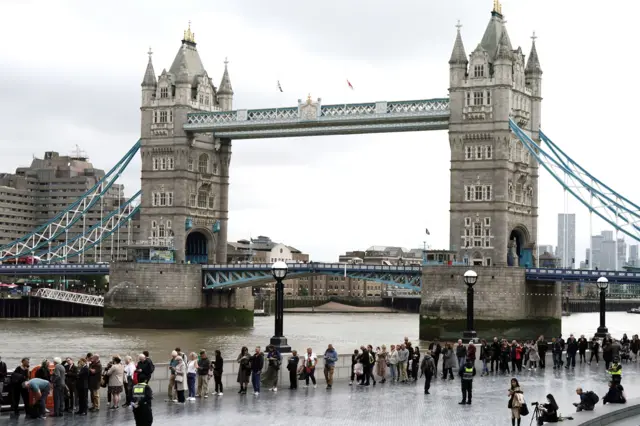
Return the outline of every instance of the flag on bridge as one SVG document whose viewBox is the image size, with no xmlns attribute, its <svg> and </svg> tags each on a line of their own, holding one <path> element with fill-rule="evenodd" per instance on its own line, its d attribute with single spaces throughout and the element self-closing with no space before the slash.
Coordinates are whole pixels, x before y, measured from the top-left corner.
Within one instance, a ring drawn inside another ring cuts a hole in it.
<svg viewBox="0 0 640 426">
<path fill-rule="evenodd" d="M 277 86 L 280 92 L 283 92 L 283 90 L 279 81 L 278 79 L 277 84 Z"/>
<path fill-rule="evenodd" d="M 347 83 L 349 87 L 353 90 L 354 90 L 354 87 L 353 86 L 347 78 Z"/>
</svg>

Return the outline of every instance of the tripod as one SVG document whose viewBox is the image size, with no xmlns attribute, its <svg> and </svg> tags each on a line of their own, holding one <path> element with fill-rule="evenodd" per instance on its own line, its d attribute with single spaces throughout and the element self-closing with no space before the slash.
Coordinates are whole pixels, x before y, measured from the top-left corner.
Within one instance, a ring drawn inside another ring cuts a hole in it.
<svg viewBox="0 0 640 426">
<path fill-rule="evenodd" d="M 542 415 L 541 410 L 539 407 L 539 404 L 536 404 L 535 407 L 530 423 L 530 426 L 532 426 L 532 425 L 535 419 L 536 425 L 538 425 L 538 420 L 541 416 Z"/>
</svg>

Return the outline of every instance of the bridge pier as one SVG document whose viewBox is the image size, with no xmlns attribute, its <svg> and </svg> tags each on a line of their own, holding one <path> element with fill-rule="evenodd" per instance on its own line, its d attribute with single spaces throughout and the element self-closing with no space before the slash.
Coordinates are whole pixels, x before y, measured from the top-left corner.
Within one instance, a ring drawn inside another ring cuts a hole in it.
<svg viewBox="0 0 640 426">
<path fill-rule="evenodd" d="M 559 283 L 527 282 L 524 268 L 504 267 L 474 267 L 479 276 L 475 286 L 474 315 L 474 324 L 479 338 L 489 340 L 495 337 L 504 337 L 510 339 L 533 339 L 541 335 L 553 337 L 561 334 L 561 295 Z M 469 267 L 427 266 L 423 268 L 420 314 L 420 340 L 431 340 L 435 338 L 442 340 L 456 340 L 461 338 L 466 324 L 466 288 L 461 277 Z"/>
<path fill-rule="evenodd" d="M 203 292 L 202 279 L 202 266 L 195 264 L 156 264 L 134 263 L 112 263 L 110 271 L 110 291 L 105 295 L 103 327 L 171 329 L 216 328 L 227 326 L 252 326 L 254 301 L 250 288 L 224 290 Z"/>
</svg>

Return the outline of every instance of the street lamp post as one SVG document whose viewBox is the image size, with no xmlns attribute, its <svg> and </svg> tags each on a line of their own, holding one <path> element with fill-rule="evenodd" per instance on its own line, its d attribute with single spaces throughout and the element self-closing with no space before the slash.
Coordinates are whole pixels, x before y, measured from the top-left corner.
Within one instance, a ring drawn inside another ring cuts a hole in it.
<svg viewBox="0 0 640 426">
<path fill-rule="evenodd" d="M 605 317 L 605 292 L 608 287 L 608 278 L 600 276 L 597 281 L 597 285 L 600 291 L 600 325 L 597 330 L 595 336 L 599 338 L 603 338 L 607 336 L 608 330 L 606 326 Z"/>
<path fill-rule="evenodd" d="M 273 263 L 272 270 L 272 274 L 276 281 L 276 287 L 275 285 L 276 295 L 275 318 L 275 331 L 274 336 L 270 339 L 270 344 L 276 348 L 281 353 L 286 353 L 291 352 L 291 348 L 287 343 L 287 339 L 283 335 L 283 321 L 284 299 L 284 288 L 283 281 L 286 276 L 288 271 L 287 263 L 280 261 Z"/>
<path fill-rule="evenodd" d="M 476 272 L 472 270 L 469 270 L 464 273 L 464 281 L 467 286 L 467 318 L 466 331 L 463 332 L 463 338 L 468 339 L 477 339 L 477 334 L 474 328 L 474 291 L 473 286 L 476 284 L 478 276 Z"/>
</svg>

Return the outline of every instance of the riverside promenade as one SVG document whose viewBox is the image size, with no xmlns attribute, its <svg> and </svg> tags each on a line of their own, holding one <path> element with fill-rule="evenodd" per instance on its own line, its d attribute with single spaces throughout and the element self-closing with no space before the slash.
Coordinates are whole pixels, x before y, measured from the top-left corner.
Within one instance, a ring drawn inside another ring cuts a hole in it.
<svg viewBox="0 0 640 426">
<path fill-rule="evenodd" d="M 510 413 L 507 407 L 507 391 L 512 375 L 480 377 L 481 364 L 477 363 L 478 374 L 473 383 L 474 391 L 473 406 L 458 406 L 461 397 L 459 377 L 452 381 L 439 379 L 432 380 L 431 395 L 423 395 L 423 379 L 416 384 L 378 384 L 374 387 L 349 386 L 346 373 L 350 367 L 345 365 L 348 357 L 344 356 L 340 359 L 333 390 L 326 390 L 322 372 L 322 360 L 318 365 L 318 388 L 304 388 L 304 382 L 299 382 L 299 390 L 288 390 L 288 380 L 281 381 L 276 393 L 264 389 L 259 396 L 251 394 L 239 397 L 234 380 L 227 374 L 224 397 L 214 396 L 183 405 L 165 402 L 167 389 L 168 377 L 162 374 L 167 365 L 157 364 L 152 384 L 154 391 L 154 425 L 209 424 L 241 425 L 256 423 L 275 425 L 303 424 L 308 425 L 323 425 L 336 421 L 349 424 L 385 425 L 392 424 L 414 425 L 432 422 L 447 426 L 490 425 L 510 424 Z M 582 421 L 623 406 L 604 406 L 600 402 L 593 413 L 576 413 L 572 403 L 578 400 L 574 390 L 578 387 L 596 392 L 602 400 L 607 388 L 608 375 L 604 370 L 604 363 L 597 366 L 578 365 L 574 371 L 546 369 L 533 372 L 524 371 L 516 375 L 524 391 L 527 403 L 538 401 L 543 402 L 547 393 L 555 394 L 562 416 L 572 416 L 576 419 L 568 424 L 579 425 Z M 38 424 L 73 426 L 96 425 L 134 425 L 133 414 L 129 409 L 107 410 L 104 397 L 100 412 L 81 417 L 67 414 L 62 418 L 50 418 Z M 630 363 L 623 366 L 623 383 L 628 399 L 640 397 L 640 377 L 638 364 Z M 5 412 L 0 418 L 0 422 L 11 425 L 34 424 L 34 420 L 10 418 Z M 532 416 L 526 416 L 522 424 L 528 424 Z M 225 363 L 225 369 L 231 370 L 233 363 Z"/>
</svg>

